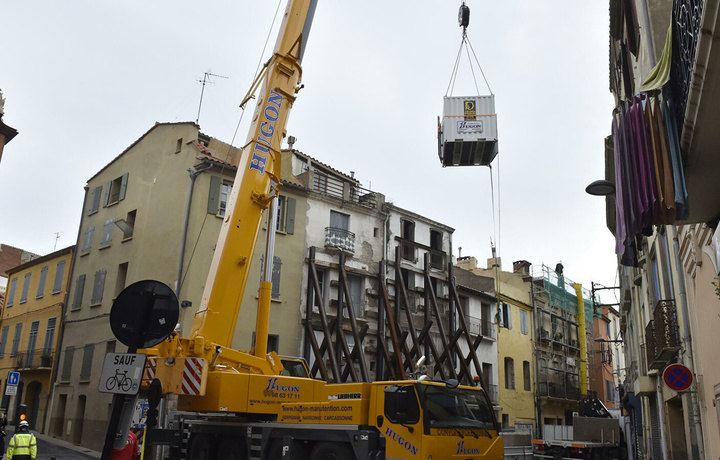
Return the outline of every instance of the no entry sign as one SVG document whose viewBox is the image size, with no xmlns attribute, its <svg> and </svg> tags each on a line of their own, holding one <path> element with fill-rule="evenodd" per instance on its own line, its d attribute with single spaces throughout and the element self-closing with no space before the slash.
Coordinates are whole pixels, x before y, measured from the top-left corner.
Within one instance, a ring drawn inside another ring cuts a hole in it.
<svg viewBox="0 0 720 460">
<path fill-rule="evenodd" d="M 685 391 L 691 386 L 693 379 L 692 374 L 688 367 L 681 364 L 672 364 L 665 369 L 663 373 L 663 380 L 668 387 L 676 391 Z"/>
</svg>

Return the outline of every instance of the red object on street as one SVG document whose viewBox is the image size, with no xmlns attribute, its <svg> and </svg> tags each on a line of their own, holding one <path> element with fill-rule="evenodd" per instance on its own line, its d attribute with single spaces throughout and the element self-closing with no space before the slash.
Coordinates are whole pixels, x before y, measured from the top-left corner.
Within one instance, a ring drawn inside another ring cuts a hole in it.
<svg viewBox="0 0 720 460">
<path fill-rule="evenodd" d="M 140 451 L 138 443 L 137 437 L 133 431 L 129 431 L 128 436 L 125 447 L 122 449 L 113 449 L 111 457 L 111 460 L 139 460 L 140 456 Z"/>
</svg>

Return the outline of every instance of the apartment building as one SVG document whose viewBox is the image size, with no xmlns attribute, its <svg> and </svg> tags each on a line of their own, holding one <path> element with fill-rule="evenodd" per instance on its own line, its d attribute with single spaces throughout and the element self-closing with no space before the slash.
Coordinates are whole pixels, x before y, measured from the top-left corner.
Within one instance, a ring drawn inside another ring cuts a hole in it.
<svg viewBox="0 0 720 460">
<path fill-rule="evenodd" d="M 72 259 L 75 247 L 71 246 L 31 260 L 8 270 L 8 282 L 6 303 L 0 316 L 0 378 L 3 390 L 1 409 L 7 412 L 10 420 L 14 420 L 22 412 L 26 413 L 32 429 L 42 431 L 47 418 L 49 409 L 53 375 L 56 368 L 60 325 L 69 282 Z M 18 372 L 20 377 L 14 394 L 8 394 L 8 372 Z"/>
<path fill-rule="evenodd" d="M 605 140 L 606 178 L 616 191 L 607 197 L 607 227 L 616 236 L 620 283 L 620 323 L 627 368 L 621 390 L 623 407 L 628 416 L 625 428 L 631 459 L 716 458 L 720 455 L 720 412 L 720 374 L 713 359 L 720 345 L 716 331 L 720 325 L 716 312 L 720 305 L 716 290 L 719 264 L 717 226 L 720 215 L 720 196 L 716 191 L 720 163 L 717 155 L 720 133 L 716 128 L 720 113 L 715 96 L 720 80 L 716 76 L 720 50 L 716 45 L 719 32 L 717 0 L 671 0 L 654 1 L 629 0 L 610 2 L 610 86 L 616 105 L 612 118 L 612 135 Z M 666 374 L 669 369 L 679 370 L 679 374 Z"/>
<path fill-rule="evenodd" d="M 491 334 L 497 329 L 497 335 L 489 335 L 496 343 L 497 362 L 498 413 L 504 432 L 513 431 L 520 433 L 534 434 L 536 426 L 536 402 L 537 380 L 534 355 L 534 320 L 530 266 L 530 262 L 520 261 L 513 263 L 513 271 L 503 271 L 500 257 L 488 258 L 486 267 L 478 267 L 477 258 L 470 256 L 458 258 L 457 265 L 478 275 L 492 279 L 495 287 L 497 302 L 482 309 L 480 320 Z"/>
</svg>

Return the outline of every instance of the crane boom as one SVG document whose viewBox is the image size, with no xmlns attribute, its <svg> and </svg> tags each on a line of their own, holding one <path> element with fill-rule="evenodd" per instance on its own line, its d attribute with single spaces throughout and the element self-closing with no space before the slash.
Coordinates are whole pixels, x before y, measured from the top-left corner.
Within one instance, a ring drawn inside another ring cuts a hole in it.
<svg viewBox="0 0 720 460">
<path fill-rule="evenodd" d="M 286 9 L 273 56 L 264 69 L 265 73 L 248 137 L 241 156 L 225 219 L 222 226 L 200 305 L 195 317 L 190 339 L 200 338 L 224 347 L 230 347 L 233 337 L 264 211 L 268 209 L 280 186 L 280 165 L 279 156 L 289 114 L 301 81 L 301 63 L 317 0 L 290 0 Z M 262 281 L 258 317 L 256 356 L 265 353 L 271 286 L 269 281 Z"/>
</svg>

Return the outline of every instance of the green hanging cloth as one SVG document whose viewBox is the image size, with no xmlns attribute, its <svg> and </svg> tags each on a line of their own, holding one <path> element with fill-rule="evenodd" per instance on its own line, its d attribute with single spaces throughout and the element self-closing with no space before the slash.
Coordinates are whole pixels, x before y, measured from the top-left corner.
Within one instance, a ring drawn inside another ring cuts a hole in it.
<svg viewBox="0 0 720 460">
<path fill-rule="evenodd" d="M 642 85 L 641 90 L 643 92 L 660 89 L 669 79 L 672 56 L 672 21 L 667 32 L 665 44 L 662 56 L 656 66 L 652 69 Z"/>
</svg>

